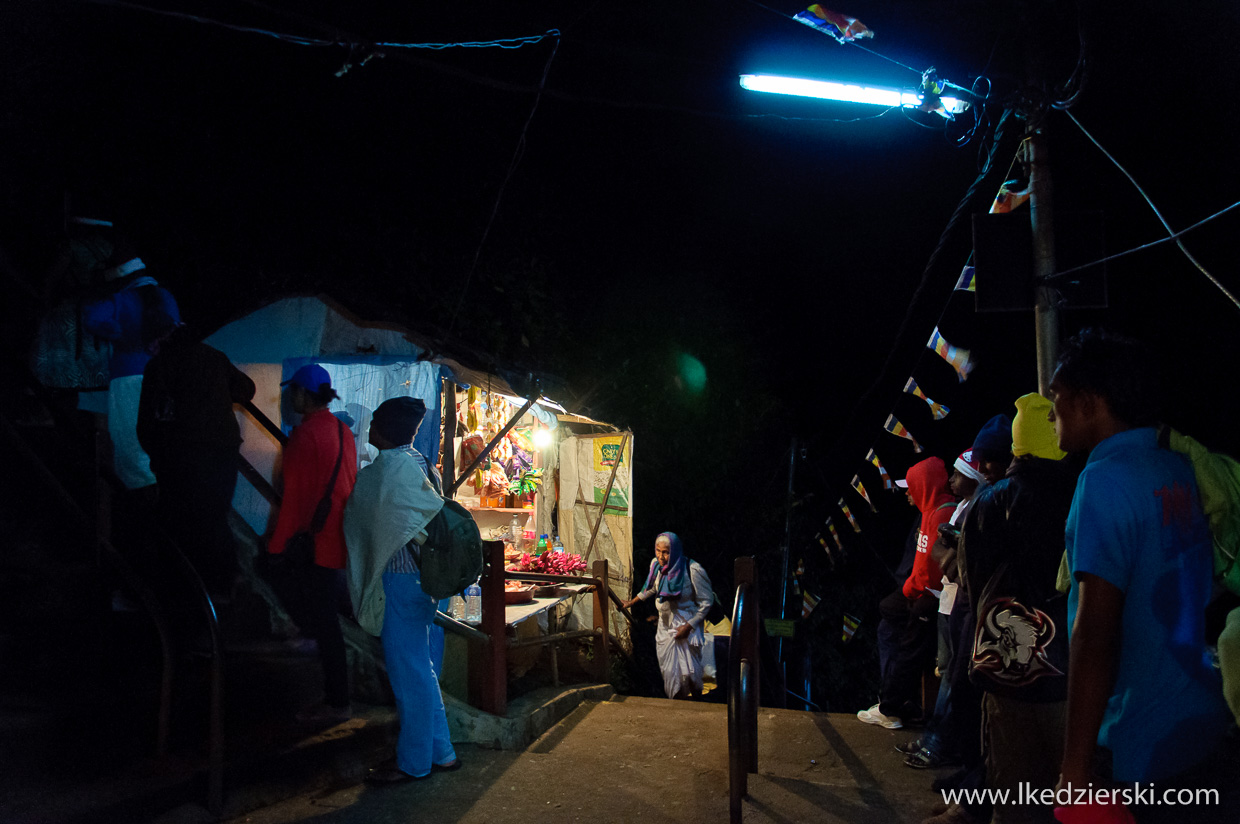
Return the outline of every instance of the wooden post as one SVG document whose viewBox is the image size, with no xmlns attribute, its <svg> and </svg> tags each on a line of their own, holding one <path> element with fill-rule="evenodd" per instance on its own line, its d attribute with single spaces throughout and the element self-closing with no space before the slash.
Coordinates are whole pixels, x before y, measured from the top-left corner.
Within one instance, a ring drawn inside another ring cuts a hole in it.
<svg viewBox="0 0 1240 824">
<path fill-rule="evenodd" d="M 604 494 L 602 504 L 599 511 L 598 520 L 594 523 L 584 559 L 589 560 L 593 550 L 598 532 L 606 513 L 607 506 L 618 468 L 624 457 L 624 449 L 628 442 L 630 432 L 625 432 L 621 440 L 619 451 L 616 461 L 612 468 Z"/>
<path fill-rule="evenodd" d="M 443 392 L 443 412 L 442 425 L 443 431 L 441 447 L 441 478 L 455 480 L 455 438 L 457 409 L 456 404 L 456 385 L 454 379 L 446 378 L 442 380 Z"/>
<path fill-rule="evenodd" d="M 534 395 L 522 406 L 484 448 L 480 454 L 462 471 L 460 475 L 445 486 L 445 497 L 452 497 L 461 484 L 467 479 L 470 474 L 484 462 L 494 448 L 517 423 L 520 419 L 537 401 L 542 396 Z"/>
<path fill-rule="evenodd" d="M 609 640 L 609 611 L 610 607 L 609 590 L 608 563 L 606 559 L 599 559 L 592 563 L 592 576 L 598 580 L 593 599 L 593 627 L 597 635 L 594 641 L 594 659 L 598 669 L 596 677 L 602 683 L 610 683 Z"/>
<path fill-rule="evenodd" d="M 470 668 L 477 676 L 469 678 L 471 703 L 485 711 L 498 716 L 506 715 L 507 681 L 506 656 L 507 651 L 504 588 L 503 541 L 484 541 L 484 569 L 481 581 L 482 597 L 482 618 L 480 630 L 488 636 L 489 642 L 485 647 L 475 644 L 470 644 Z"/>
</svg>

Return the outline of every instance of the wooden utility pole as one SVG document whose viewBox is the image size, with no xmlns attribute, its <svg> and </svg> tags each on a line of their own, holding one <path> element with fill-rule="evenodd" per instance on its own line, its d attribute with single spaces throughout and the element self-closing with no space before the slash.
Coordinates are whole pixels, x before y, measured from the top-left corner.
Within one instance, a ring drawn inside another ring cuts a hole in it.
<svg viewBox="0 0 1240 824">
<path fill-rule="evenodd" d="M 1033 247 L 1034 303 L 1038 392 L 1045 397 L 1049 397 L 1049 385 L 1059 353 L 1060 333 L 1060 316 L 1056 291 L 1045 278 L 1056 271 L 1055 242 L 1053 220 L 1053 191 L 1044 119 L 1049 107 L 1049 93 L 1045 79 L 1044 38 L 1050 12 L 1035 3 L 1026 8 L 1025 27 L 1029 35 L 1026 40 L 1026 78 L 1030 89 L 1031 111 L 1026 112 L 1028 126 L 1023 148 L 1030 184 L 1029 202 Z"/>
<path fill-rule="evenodd" d="M 1030 126 L 1024 146 L 1025 157 L 1030 177 L 1030 208 L 1034 258 L 1035 324 L 1038 392 L 1045 397 L 1049 397 L 1049 386 L 1059 352 L 1060 330 L 1060 314 L 1055 291 L 1046 278 L 1056 271 L 1055 242 L 1053 222 L 1053 193 L 1046 137 L 1039 123 Z"/>
</svg>

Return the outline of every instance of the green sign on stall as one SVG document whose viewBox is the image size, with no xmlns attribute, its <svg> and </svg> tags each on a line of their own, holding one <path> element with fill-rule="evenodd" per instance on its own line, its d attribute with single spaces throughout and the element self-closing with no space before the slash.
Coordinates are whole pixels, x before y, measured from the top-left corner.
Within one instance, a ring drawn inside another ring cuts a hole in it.
<svg viewBox="0 0 1240 824">
<path fill-rule="evenodd" d="M 778 619 L 768 618 L 764 620 L 766 633 L 768 636 L 794 638 L 795 626 L 795 621 L 791 619 Z"/>
</svg>

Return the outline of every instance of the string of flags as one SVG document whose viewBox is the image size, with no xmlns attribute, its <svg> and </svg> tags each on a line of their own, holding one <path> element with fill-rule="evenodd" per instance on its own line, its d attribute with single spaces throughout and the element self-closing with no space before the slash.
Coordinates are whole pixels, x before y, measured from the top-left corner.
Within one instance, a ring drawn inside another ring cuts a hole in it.
<svg viewBox="0 0 1240 824">
<path fill-rule="evenodd" d="M 866 459 L 877 468 L 885 491 L 893 490 L 897 488 L 886 469 L 882 464 L 874 449 L 872 448 L 867 452 Z"/>
<path fill-rule="evenodd" d="M 850 523 L 855 533 L 860 533 L 861 531 L 860 527 L 843 498 L 840 498 L 837 505 L 842 511 Z"/>
<path fill-rule="evenodd" d="M 870 507 L 872 512 L 877 512 L 877 509 L 872 501 L 858 475 L 854 475 L 851 481 L 851 485 L 856 492 L 863 498 Z"/>
<path fill-rule="evenodd" d="M 906 383 L 903 391 L 925 401 L 930 406 L 934 420 L 940 420 L 946 417 L 950 412 L 949 408 L 932 400 L 919 388 L 914 379 L 911 376 Z"/>
<path fill-rule="evenodd" d="M 943 358 L 956 372 L 960 382 L 964 382 L 973 368 L 973 364 L 969 350 L 951 345 L 941 334 L 937 326 L 933 331 L 927 346 Z"/>
<path fill-rule="evenodd" d="M 887 419 L 883 426 L 884 430 L 894 435 L 907 439 L 913 443 L 915 453 L 920 453 L 925 450 L 916 440 L 903 424 L 892 413 Z"/>
<path fill-rule="evenodd" d="M 842 642 L 847 643 L 852 639 L 861 622 L 859 619 L 846 613 L 843 615 Z"/>
<path fill-rule="evenodd" d="M 801 619 L 808 618 L 821 599 L 807 591 L 803 592 Z"/>
<path fill-rule="evenodd" d="M 826 9 L 818 4 L 813 4 L 805 11 L 800 12 L 793 16 L 793 19 L 831 37 L 841 44 L 860 39 L 873 37 L 873 31 L 855 18 Z"/>
<path fill-rule="evenodd" d="M 967 380 L 976 364 L 970 349 L 951 344 L 936 325 L 925 346 L 951 366 L 961 383 Z M 1029 200 L 1028 176 L 1022 176 L 1016 168 L 1021 156 L 1018 149 L 1017 158 L 995 198 L 991 213 L 1007 212 L 1020 207 Z M 927 395 L 918 384 L 916 378 L 910 375 L 903 386 L 903 392 L 927 403 L 934 421 L 940 421 L 947 417 L 951 410 Z M 809 10 L 797 16 L 800 21 L 818 28 L 833 27 L 835 31 L 844 32 L 852 19 L 839 15 L 843 26 L 827 22 L 834 13 L 824 10 L 819 6 L 811 6 Z M 916 455 L 926 450 L 892 411 L 882 425 L 884 431 L 910 442 Z M 865 461 L 877 471 L 884 491 L 894 491 L 898 488 L 872 445 L 865 454 Z M 970 259 L 962 268 L 952 292 L 976 292 L 976 270 Z M 851 478 L 850 485 L 869 506 L 872 512 L 878 512 L 877 507 L 858 473 Z M 861 533 L 861 526 L 842 496 L 835 506 L 844 514 L 855 533 Z M 832 517 L 826 517 L 826 527 L 837 548 L 843 552 L 844 546 Z M 843 640 L 847 643 L 861 621 L 845 614 Z M 827 554 L 832 554 L 820 533 L 817 538 Z M 812 17 L 819 22 L 812 22 L 807 18 Z"/>
<path fill-rule="evenodd" d="M 954 289 L 960 291 L 976 292 L 976 278 L 975 267 L 971 265 L 965 265 Z"/>
</svg>

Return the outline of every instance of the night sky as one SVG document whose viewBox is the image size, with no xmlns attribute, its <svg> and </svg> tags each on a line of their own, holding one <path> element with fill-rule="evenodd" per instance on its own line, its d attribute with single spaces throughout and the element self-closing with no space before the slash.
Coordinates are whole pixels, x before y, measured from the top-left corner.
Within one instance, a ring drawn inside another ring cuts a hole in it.
<svg viewBox="0 0 1240 824">
<path fill-rule="evenodd" d="M 971 248 L 969 216 L 951 233 L 919 293 L 923 271 L 951 214 L 974 179 L 1005 101 L 1024 85 L 1030 33 L 1041 29 L 1048 86 L 1066 81 L 1078 57 L 1078 20 L 1088 41 L 1088 75 L 1073 112 L 1134 175 L 1177 229 L 1234 203 L 1240 180 L 1230 159 L 1240 118 L 1232 90 L 1240 63 L 1240 5 L 1214 2 L 949 2 L 856 0 L 838 7 L 878 33 L 867 48 L 966 85 L 985 74 L 995 99 L 973 139 L 957 147 L 962 128 L 933 116 L 755 94 L 738 88 L 738 73 L 774 72 L 902 86 L 917 82 L 914 72 L 787 20 L 804 5 L 744 2 L 327 3 L 322 0 L 150 0 L 152 6 L 290 34 L 368 42 L 477 41 L 561 31 L 562 38 L 515 50 L 309 47 L 110 4 L 22 0 L 2 8 L 4 254 L 15 271 L 37 283 L 53 255 L 66 191 L 80 214 L 113 218 L 203 332 L 267 299 L 290 292 L 326 291 L 367 316 L 398 320 L 438 337 L 448 351 L 488 353 L 499 366 L 545 374 L 549 395 L 636 430 L 639 563 L 653 533 L 673 527 L 715 572 L 734 554 L 779 546 L 789 439 L 807 444 L 796 485 L 806 498 L 798 541 L 804 547 L 841 494 L 862 511 L 847 482 L 857 471 L 872 491 L 880 486 L 862 456 L 873 445 L 896 477 L 915 459 L 910 446 L 879 429 L 893 410 L 932 452 L 948 458 L 967 446 L 980 423 L 1035 387 L 1032 313 L 974 313 L 971 296 L 951 290 Z M 1169 244 L 1108 264 L 1111 309 L 1066 313 L 1065 329 L 1101 322 L 1155 345 L 1168 379 L 1166 418 L 1210 445 L 1240 453 L 1231 407 L 1239 312 Z M 1165 234 L 1142 198 L 1060 111 L 1047 115 L 1057 211 L 1103 210 L 1108 254 Z M 1235 243 L 1240 209 L 1185 237 L 1188 246 L 1232 291 L 1240 291 Z M 937 322 L 949 341 L 972 349 L 979 365 L 966 384 L 923 346 Z M 1024 122 L 1013 119 L 969 214 L 985 211 L 1014 153 Z M 953 414 L 936 424 L 923 403 L 900 392 L 909 375 Z M 695 391 L 678 369 L 687 353 L 706 366 L 707 388 Z M 878 523 L 901 507 L 880 491 Z M 1041 24 L 1020 22 L 1027 8 Z"/>
</svg>

